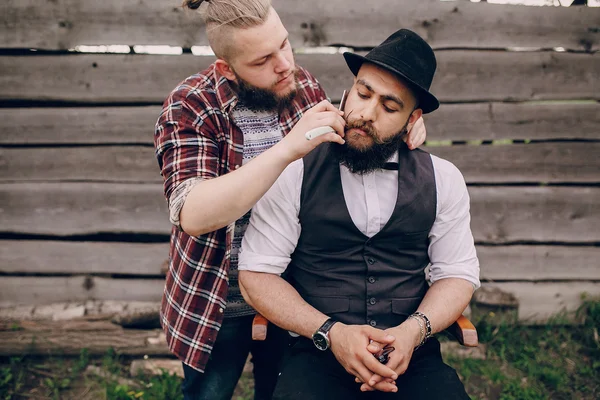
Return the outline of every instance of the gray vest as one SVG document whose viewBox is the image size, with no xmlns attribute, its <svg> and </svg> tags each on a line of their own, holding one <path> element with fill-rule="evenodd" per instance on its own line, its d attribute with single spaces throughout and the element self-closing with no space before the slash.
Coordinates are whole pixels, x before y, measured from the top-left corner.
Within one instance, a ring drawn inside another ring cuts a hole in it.
<svg viewBox="0 0 600 400">
<path fill-rule="evenodd" d="M 383 329 L 400 324 L 418 307 L 428 288 L 424 271 L 429 262 L 428 251 L 429 240 L 428 236 L 435 219 L 437 201 L 434 171 L 430 155 L 420 150 L 409 151 L 404 144 L 399 152 L 398 194 L 393 214 L 383 229 L 371 238 L 365 235 L 354 225 L 345 203 L 340 174 L 339 165 L 329 151 L 329 143 L 320 146 L 304 158 L 304 170 L 299 217 L 302 230 L 297 246 L 287 270 L 287 278 L 307 302 L 325 314 L 346 324 L 368 324 Z"/>
</svg>

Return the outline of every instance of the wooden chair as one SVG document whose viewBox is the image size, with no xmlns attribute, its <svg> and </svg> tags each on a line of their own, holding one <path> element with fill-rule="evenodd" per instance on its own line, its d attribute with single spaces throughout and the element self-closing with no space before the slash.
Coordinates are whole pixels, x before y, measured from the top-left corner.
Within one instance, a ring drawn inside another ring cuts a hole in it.
<svg viewBox="0 0 600 400">
<path fill-rule="evenodd" d="M 476 329 L 469 319 L 462 315 L 449 327 L 445 331 L 449 333 L 462 345 L 468 347 L 478 347 L 478 337 Z"/>
</svg>

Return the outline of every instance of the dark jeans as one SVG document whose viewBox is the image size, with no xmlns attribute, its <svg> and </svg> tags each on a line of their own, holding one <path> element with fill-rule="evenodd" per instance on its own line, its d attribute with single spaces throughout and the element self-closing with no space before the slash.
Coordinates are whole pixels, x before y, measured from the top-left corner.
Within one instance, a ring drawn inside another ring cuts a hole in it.
<svg viewBox="0 0 600 400">
<path fill-rule="evenodd" d="M 225 318 L 220 330 L 204 374 L 184 364 L 183 367 L 185 376 L 182 388 L 185 400 L 230 400 L 242 372 L 249 353 L 252 355 L 253 369 L 255 384 L 255 400 L 266 400 L 271 399 L 278 375 L 281 359 L 290 337 L 288 333 L 272 324 L 268 326 L 267 337 L 266 341 L 253 341 L 251 335 L 253 316 Z"/>
<path fill-rule="evenodd" d="M 273 398 L 279 400 L 340 400 L 363 399 L 367 400 L 382 399 L 396 400 L 400 399 L 413 400 L 470 400 L 454 369 L 442 362 L 439 342 L 435 339 L 431 339 L 422 347 L 415 352 L 406 373 L 400 376 L 396 381 L 398 389 L 398 393 L 370 392 L 360 392 L 360 384 L 354 382 L 354 376 L 348 374 L 338 362 L 330 351 L 322 352 L 316 349 L 312 343 L 305 339 L 300 339 L 289 350 L 284 359 L 281 374 Z"/>
</svg>

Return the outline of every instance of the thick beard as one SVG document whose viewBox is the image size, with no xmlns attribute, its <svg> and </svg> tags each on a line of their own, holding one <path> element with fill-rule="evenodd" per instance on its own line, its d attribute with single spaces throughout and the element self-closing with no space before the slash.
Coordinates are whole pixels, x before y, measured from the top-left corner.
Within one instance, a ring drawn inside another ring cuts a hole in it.
<svg viewBox="0 0 600 400">
<path fill-rule="evenodd" d="M 367 123 L 361 120 L 357 121 L 347 122 L 346 128 L 346 132 L 354 127 L 363 130 L 367 135 L 373 139 L 373 143 L 369 148 L 363 149 L 352 147 L 347 139 L 345 144 L 341 145 L 333 145 L 331 149 L 335 157 L 353 173 L 363 175 L 382 168 L 392 155 L 399 150 L 401 144 L 404 136 L 407 132 L 408 121 L 398 133 L 385 141 L 380 140 L 375 130 Z"/>
<path fill-rule="evenodd" d="M 271 89 L 264 89 L 255 86 L 240 78 L 236 73 L 237 83 L 231 83 L 240 101 L 251 110 L 257 112 L 267 112 L 280 111 L 290 106 L 297 94 L 297 88 L 295 88 L 285 96 L 279 96 Z M 297 87 L 297 72 L 294 72 L 294 78 L 296 86 Z"/>
</svg>

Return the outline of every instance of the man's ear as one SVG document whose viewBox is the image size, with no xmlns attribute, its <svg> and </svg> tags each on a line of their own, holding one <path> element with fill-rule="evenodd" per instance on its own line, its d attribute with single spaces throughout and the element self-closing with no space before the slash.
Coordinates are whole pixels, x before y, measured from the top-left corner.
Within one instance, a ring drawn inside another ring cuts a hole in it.
<svg viewBox="0 0 600 400">
<path fill-rule="evenodd" d="M 423 113 L 422 114 L 422 109 L 418 108 L 412 112 L 412 113 L 409 118 L 407 127 L 407 131 L 410 132 L 414 125 L 421 117 Z"/>
<path fill-rule="evenodd" d="M 228 62 L 220 58 L 218 58 L 215 62 L 215 67 L 220 74 L 226 77 L 226 79 L 227 79 L 231 81 L 236 81 L 236 77 L 234 72 L 232 68 Z"/>
</svg>

